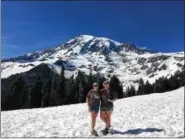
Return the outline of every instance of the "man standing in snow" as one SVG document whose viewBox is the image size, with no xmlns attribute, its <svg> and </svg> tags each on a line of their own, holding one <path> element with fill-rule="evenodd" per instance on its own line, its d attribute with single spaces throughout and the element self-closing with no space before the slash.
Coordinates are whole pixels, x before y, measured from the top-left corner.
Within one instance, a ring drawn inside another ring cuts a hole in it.
<svg viewBox="0 0 185 139">
<path fill-rule="evenodd" d="M 89 91 L 89 92 L 86 98 L 86 101 L 88 105 L 88 111 L 90 112 L 91 122 L 91 135 L 98 136 L 97 132 L 94 130 L 96 119 L 99 109 L 100 103 L 100 95 L 98 91 L 99 87 L 97 83 L 94 83 L 93 85 L 93 89 Z"/>
<path fill-rule="evenodd" d="M 113 109 L 113 103 L 117 98 L 117 96 L 115 92 L 111 91 L 110 92 L 109 83 L 110 82 L 106 81 L 102 83 L 104 84 L 103 85 L 104 89 L 100 90 L 101 101 L 100 112 L 100 116 L 103 121 L 106 125 L 105 129 L 103 131 L 102 129 L 102 133 L 105 135 L 109 133 L 108 132 L 111 126 L 111 116 Z"/>
</svg>

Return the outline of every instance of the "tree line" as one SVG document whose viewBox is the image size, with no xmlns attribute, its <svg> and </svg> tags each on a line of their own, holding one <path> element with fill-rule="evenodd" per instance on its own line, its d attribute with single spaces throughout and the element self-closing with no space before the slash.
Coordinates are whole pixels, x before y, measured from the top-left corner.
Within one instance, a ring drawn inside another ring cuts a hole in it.
<svg viewBox="0 0 185 139">
<path fill-rule="evenodd" d="M 91 69 L 89 75 L 87 75 L 83 72 L 79 70 L 76 76 L 74 75 L 69 78 L 65 78 L 64 74 L 64 70 L 61 70 L 61 72 L 60 76 L 54 74 L 50 77 L 48 81 L 44 82 L 40 76 L 37 76 L 32 84 L 30 85 L 23 76 L 18 76 L 14 83 L 10 86 L 10 89 L 12 93 L 8 96 L 7 95 L 6 101 L 2 103 L 2 105 L 1 109 L 4 110 L 25 109 L 23 108 L 34 108 L 47 107 L 63 105 L 81 103 L 85 102 L 87 93 L 92 89 L 92 85 L 95 81 L 96 82 L 98 83 L 100 88 L 99 89 L 103 88 L 102 84 L 106 79 L 104 76 L 98 73 L 94 75 Z M 116 91 L 118 93 L 118 97 L 121 98 L 123 97 L 123 92 L 122 87 L 119 80 L 116 76 L 112 76 L 110 81 L 110 85 L 112 89 Z M 6 91 L 3 93 L 6 94 Z"/>
<path fill-rule="evenodd" d="M 184 70 L 182 71 L 178 71 L 173 75 L 172 75 L 169 77 L 164 77 L 164 76 L 159 78 L 152 84 L 147 81 L 144 83 L 143 79 L 140 79 L 139 82 L 138 90 L 136 91 L 135 87 L 132 84 L 131 86 L 126 88 L 126 96 L 129 97 L 137 95 L 142 95 L 154 93 L 162 93 L 168 91 L 174 90 L 180 87 L 185 86 L 185 77 Z"/>
<path fill-rule="evenodd" d="M 83 72 L 79 70 L 77 74 L 72 76 L 69 78 L 65 78 L 64 74 L 64 70 L 61 70 L 60 76 L 56 75 L 51 76 L 46 82 L 43 82 L 42 77 L 39 76 L 35 78 L 35 81 L 31 85 L 27 83 L 26 79 L 22 76 L 18 76 L 14 83 L 10 87 L 11 94 L 7 96 L 6 101 L 3 102 L 1 106 L 1 110 L 9 110 L 29 108 L 36 108 L 56 106 L 63 105 L 81 103 L 85 102 L 86 95 L 90 90 L 92 88 L 92 84 L 95 82 L 99 83 L 99 90 L 103 88 L 102 84 L 106 79 L 104 76 L 98 73 L 94 75 L 91 70 L 88 76 Z M 168 78 L 166 77 L 162 77 L 158 79 L 151 85 L 148 81 L 144 83 L 143 79 L 138 80 L 139 86 L 137 90 L 134 86 L 127 87 L 125 92 L 123 91 L 123 87 L 120 81 L 115 75 L 110 78 L 110 86 L 111 90 L 116 92 L 119 99 L 120 98 L 129 97 L 137 95 L 141 95 L 153 93 L 160 93 L 176 89 L 180 87 L 185 85 L 185 78 L 184 71 L 177 71 L 174 75 Z M 6 92 L 3 93 L 6 94 Z"/>
</svg>

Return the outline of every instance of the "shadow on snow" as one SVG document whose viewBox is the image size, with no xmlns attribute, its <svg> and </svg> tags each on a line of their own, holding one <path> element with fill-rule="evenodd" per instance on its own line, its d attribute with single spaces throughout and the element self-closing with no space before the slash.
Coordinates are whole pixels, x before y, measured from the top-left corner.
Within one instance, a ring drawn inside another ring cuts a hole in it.
<svg viewBox="0 0 185 139">
<path fill-rule="evenodd" d="M 114 130 L 113 129 L 112 134 L 120 134 L 124 135 L 125 134 L 130 134 L 135 135 L 140 134 L 144 132 L 160 132 L 164 131 L 164 129 L 152 128 L 145 128 L 147 129 L 137 128 L 139 129 L 134 129 L 123 132 L 122 131 Z"/>
</svg>

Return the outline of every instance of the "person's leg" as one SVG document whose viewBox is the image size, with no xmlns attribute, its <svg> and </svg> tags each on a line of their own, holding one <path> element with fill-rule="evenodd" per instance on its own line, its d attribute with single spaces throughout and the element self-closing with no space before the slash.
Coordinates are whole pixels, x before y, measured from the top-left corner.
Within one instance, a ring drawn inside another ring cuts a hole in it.
<svg viewBox="0 0 185 139">
<path fill-rule="evenodd" d="M 91 118 L 91 132 L 94 130 L 95 126 L 96 119 L 97 113 L 93 111 L 94 112 L 90 112 Z"/>
<path fill-rule="evenodd" d="M 112 111 L 106 111 L 106 117 L 107 115 L 106 124 L 106 128 L 109 128 L 111 125 L 111 117 Z"/>
<path fill-rule="evenodd" d="M 105 124 L 106 124 L 106 112 L 104 111 L 100 111 L 100 117 Z"/>
<path fill-rule="evenodd" d="M 104 135 L 108 134 L 109 129 L 110 125 L 110 118 L 109 111 L 104 111 L 104 113 L 103 114 L 105 118 L 106 116 L 105 120 L 105 124 L 106 124 L 104 131 L 103 129 L 102 132 Z"/>
</svg>

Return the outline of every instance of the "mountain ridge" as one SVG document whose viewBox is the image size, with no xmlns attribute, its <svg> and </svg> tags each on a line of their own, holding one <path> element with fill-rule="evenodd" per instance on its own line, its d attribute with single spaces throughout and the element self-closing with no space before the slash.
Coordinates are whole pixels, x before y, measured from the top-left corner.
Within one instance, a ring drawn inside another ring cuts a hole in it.
<svg viewBox="0 0 185 139">
<path fill-rule="evenodd" d="M 1 67 L 2 65 L 1 74 L 1 78 L 6 78 L 13 74 L 20 73 L 28 71 L 42 63 L 50 64 L 54 64 L 57 60 L 63 61 L 65 69 L 73 71 L 80 70 L 88 74 L 91 68 L 94 73 L 100 73 L 104 75 L 108 78 L 113 75 L 116 75 L 121 81 L 126 86 L 130 84 L 135 84 L 134 82 L 140 78 L 143 78 L 145 81 L 148 80 L 152 83 L 158 78 L 162 76 L 169 76 L 174 74 L 177 70 L 181 70 L 184 65 L 184 52 L 172 53 L 165 53 L 149 51 L 145 49 L 138 48 L 135 44 L 123 42 L 121 43 L 105 37 L 97 37 L 90 35 L 80 35 L 73 38 L 62 44 L 51 48 L 46 50 L 33 53 L 29 53 L 15 58 L 7 59 L 2 60 Z"/>
<path fill-rule="evenodd" d="M 65 43 L 59 44 L 53 47 L 46 49 L 42 51 L 37 51 L 30 53 L 29 53 L 15 57 L 2 59 L 2 62 L 5 62 L 10 61 L 14 59 L 19 58 L 26 56 L 29 57 L 33 55 L 37 57 L 36 55 L 37 55 L 47 52 L 47 51 L 55 49 L 60 47 L 66 44 L 69 44 L 73 42 L 78 40 L 79 41 L 83 41 L 87 42 L 85 41 L 89 40 L 93 41 L 91 40 L 101 41 L 99 40 L 104 41 L 106 41 L 114 43 L 117 45 L 119 45 L 119 46 L 124 44 L 127 45 L 133 45 L 131 46 L 135 49 L 138 49 L 147 51 L 148 50 L 147 48 L 143 49 L 138 47 L 136 47 L 136 45 L 130 42 L 119 42 L 106 37 L 97 37 L 90 35 L 81 35 L 74 37 L 75 38 L 69 40 Z M 151 50 L 150 51 L 151 53 Z"/>
</svg>

